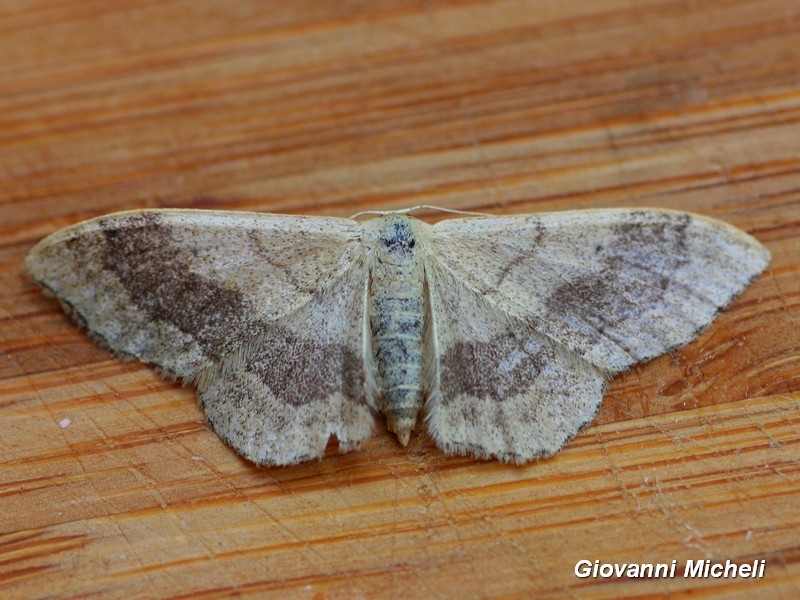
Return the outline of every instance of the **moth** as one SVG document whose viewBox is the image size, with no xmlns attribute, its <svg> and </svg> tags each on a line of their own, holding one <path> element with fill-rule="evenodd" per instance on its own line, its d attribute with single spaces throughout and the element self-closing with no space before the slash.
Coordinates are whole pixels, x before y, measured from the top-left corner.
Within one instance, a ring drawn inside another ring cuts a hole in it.
<svg viewBox="0 0 800 600">
<path fill-rule="evenodd" d="M 332 435 L 343 452 L 357 448 L 371 435 L 379 410 L 404 446 L 422 415 L 431 438 L 446 453 L 519 463 L 554 454 L 595 417 L 609 379 L 628 368 L 688 343 L 766 267 L 771 255 L 758 241 L 732 226 L 700 215 L 658 209 L 607 209 L 492 217 L 451 218 L 432 226 L 400 210 L 363 221 L 339 218 L 193 210 L 139 210 L 102 216 L 58 231 L 40 242 L 27 257 L 27 270 L 93 338 L 122 358 L 135 358 L 155 366 L 165 375 L 195 386 L 210 426 L 245 458 L 262 465 L 290 465 L 322 456 Z"/>
</svg>

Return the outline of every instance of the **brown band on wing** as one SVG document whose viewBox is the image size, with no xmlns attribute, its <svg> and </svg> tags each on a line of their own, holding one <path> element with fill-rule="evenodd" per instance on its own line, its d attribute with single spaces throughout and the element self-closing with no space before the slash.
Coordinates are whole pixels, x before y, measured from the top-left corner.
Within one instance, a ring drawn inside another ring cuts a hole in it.
<svg viewBox="0 0 800 600">
<path fill-rule="evenodd" d="M 175 242 L 171 230 L 162 225 L 158 216 L 152 213 L 144 213 L 130 218 L 124 227 L 116 226 L 104 231 L 106 245 L 105 256 L 105 268 L 115 273 L 136 306 L 154 320 L 168 323 L 195 339 L 208 357 L 217 358 L 228 351 L 233 332 L 240 331 L 247 325 L 253 325 L 253 320 L 247 316 L 254 312 L 240 291 L 221 286 L 212 279 L 192 273 L 183 254 L 186 250 Z"/>
<path fill-rule="evenodd" d="M 476 396 L 480 398 L 490 398 L 498 402 L 514 396 L 530 388 L 548 361 L 547 351 L 530 337 L 517 333 L 509 332 L 493 338 L 487 342 L 458 342 L 441 357 L 440 375 L 442 389 L 447 391 L 441 401 L 445 406 L 449 401 L 462 395 Z"/>
<path fill-rule="evenodd" d="M 570 322 L 580 318 L 590 327 L 580 329 L 590 344 L 598 342 L 602 338 L 611 339 L 634 360 L 641 359 L 626 340 L 614 338 L 606 329 L 615 329 L 618 323 L 639 317 L 651 306 L 658 304 L 671 282 L 670 276 L 687 262 L 687 228 L 691 219 L 689 215 L 645 212 L 631 212 L 632 221 L 618 224 L 612 228 L 613 235 L 607 244 L 595 246 L 594 251 L 601 266 L 600 270 L 588 273 L 585 277 L 563 283 L 554 289 L 545 302 L 548 311 L 558 322 Z M 651 254 L 656 247 L 661 255 L 655 257 Z"/>
<path fill-rule="evenodd" d="M 353 400 L 366 404 L 365 379 L 363 360 L 354 352 L 343 345 L 318 343 L 312 340 L 300 338 L 287 329 L 272 325 L 258 349 L 247 361 L 244 369 L 258 377 L 279 401 L 295 406 L 299 406 L 311 400 L 319 400 L 339 392 Z"/>
</svg>

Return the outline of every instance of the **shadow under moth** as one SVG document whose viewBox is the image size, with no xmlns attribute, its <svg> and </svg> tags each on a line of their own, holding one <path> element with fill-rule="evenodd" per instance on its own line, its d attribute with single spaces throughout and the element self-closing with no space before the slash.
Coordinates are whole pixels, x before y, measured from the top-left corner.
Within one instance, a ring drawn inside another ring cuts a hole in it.
<svg viewBox="0 0 800 600">
<path fill-rule="evenodd" d="M 165 209 L 122 212 L 86 221 L 56 232 L 39 243 L 27 257 L 27 269 L 95 339 L 122 358 L 137 358 L 196 388 L 209 423 L 222 438 L 246 458 L 258 464 L 289 465 L 323 456 L 330 437 L 337 436 L 341 452 L 356 448 L 371 435 L 379 410 L 404 446 L 422 413 L 429 434 L 443 452 L 520 463 L 555 453 L 596 416 L 608 380 L 633 365 L 687 344 L 766 267 L 771 256 L 753 237 L 723 222 L 688 213 L 649 209 L 586 210 L 497 217 L 454 218 L 430 225 L 401 211 L 368 220 L 213 211 Z"/>
</svg>

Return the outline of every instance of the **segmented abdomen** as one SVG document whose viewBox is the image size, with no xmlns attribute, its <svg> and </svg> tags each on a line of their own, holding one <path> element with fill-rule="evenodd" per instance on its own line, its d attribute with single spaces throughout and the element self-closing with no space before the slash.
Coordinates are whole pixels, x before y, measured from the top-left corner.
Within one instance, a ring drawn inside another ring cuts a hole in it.
<svg viewBox="0 0 800 600">
<path fill-rule="evenodd" d="M 386 416 L 389 429 L 396 432 L 403 443 L 407 441 L 409 432 L 413 429 L 422 401 L 423 337 L 423 279 L 418 265 L 413 264 L 392 269 L 392 274 L 373 282 L 372 311 L 373 342 L 381 392 L 381 408 Z"/>
</svg>

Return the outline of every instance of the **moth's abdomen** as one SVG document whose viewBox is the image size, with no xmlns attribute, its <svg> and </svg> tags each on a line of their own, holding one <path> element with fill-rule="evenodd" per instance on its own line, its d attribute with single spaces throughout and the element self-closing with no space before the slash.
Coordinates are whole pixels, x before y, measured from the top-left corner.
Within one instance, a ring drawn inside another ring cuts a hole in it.
<svg viewBox="0 0 800 600">
<path fill-rule="evenodd" d="M 422 404 L 423 334 L 424 313 L 423 296 L 424 280 L 421 260 L 415 248 L 414 232 L 407 217 L 386 218 L 378 236 L 378 242 L 371 282 L 371 319 L 375 360 L 377 367 L 381 409 L 386 416 L 388 429 L 395 432 L 403 445 L 407 443 Z"/>
<path fill-rule="evenodd" d="M 422 294 L 410 297 L 382 297 L 374 298 L 373 327 L 374 343 L 381 393 L 381 407 L 387 419 L 388 428 L 397 434 L 404 446 L 414 426 L 422 403 L 422 342 L 423 338 L 422 331 L 423 314 L 422 309 Z"/>
</svg>

